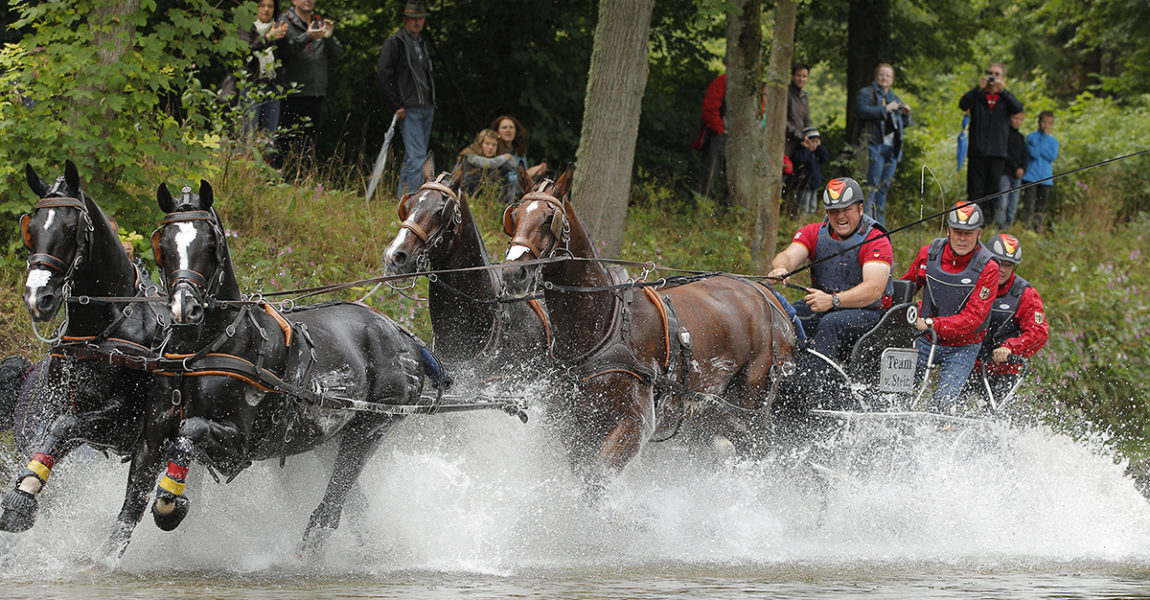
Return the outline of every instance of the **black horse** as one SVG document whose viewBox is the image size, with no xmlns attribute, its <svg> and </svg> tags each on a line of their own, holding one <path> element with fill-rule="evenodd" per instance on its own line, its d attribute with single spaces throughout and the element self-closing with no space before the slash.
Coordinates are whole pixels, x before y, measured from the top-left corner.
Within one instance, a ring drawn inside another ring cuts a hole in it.
<svg viewBox="0 0 1150 600">
<path fill-rule="evenodd" d="M 346 496 L 382 437 L 401 416 L 385 408 L 392 405 L 414 405 L 421 398 L 426 373 L 442 388 L 443 382 L 434 360 L 418 340 L 382 314 L 362 304 L 346 302 L 325 303 L 281 313 L 265 302 L 243 302 L 221 224 L 212 207 L 212 188 L 202 181 L 198 196 L 188 187 L 175 199 L 162 184 L 156 197 L 167 216 L 151 238 L 156 260 L 166 283 L 174 322 L 173 333 L 158 368 L 159 386 L 168 399 L 157 404 L 148 416 L 144 443 L 150 448 L 165 446 L 169 461 L 167 473 L 159 483 L 152 511 L 158 526 L 168 531 L 177 527 L 189 510 L 183 480 L 193 459 L 231 479 L 254 461 L 302 453 L 338 436 L 340 446 L 333 473 L 322 502 L 311 515 L 300 551 L 315 553 L 339 523 Z"/>
<path fill-rule="evenodd" d="M 28 184 L 40 198 L 32 211 L 20 220 L 24 243 L 30 251 L 23 300 L 35 323 L 51 320 L 63 306 L 66 316 L 51 349 L 51 358 L 40 374 L 33 408 L 54 419 L 35 445 L 36 451 L 26 469 L 17 476 L 16 487 L 3 499 L 0 531 L 23 532 L 33 525 L 37 509 L 37 497 L 56 463 L 84 443 L 134 458 L 127 493 L 119 517 L 119 531 L 132 529 L 145 509 L 159 467 L 135 461 L 136 447 L 153 378 L 143 367 L 169 323 L 168 311 L 156 303 L 138 302 L 158 295 L 158 288 L 128 256 L 108 218 L 88 194 L 80 189 L 76 166 L 68 160 L 64 174 L 50 186 L 39 178 L 30 165 L 25 168 Z"/>
<path fill-rule="evenodd" d="M 502 294 L 502 280 L 497 272 L 489 268 L 488 254 L 466 198 L 458 194 L 463 168 L 457 167 L 450 177 L 446 172 L 427 182 L 414 194 L 406 196 L 399 204 L 400 230 L 382 256 L 387 275 L 408 274 L 431 268 L 440 272 L 429 283 L 429 306 L 436 350 L 448 366 L 462 365 L 483 377 L 495 373 L 510 378 L 534 378 L 546 364 L 550 338 L 549 321 L 542 303 L 537 300 L 507 303 L 498 301 Z"/>
</svg>

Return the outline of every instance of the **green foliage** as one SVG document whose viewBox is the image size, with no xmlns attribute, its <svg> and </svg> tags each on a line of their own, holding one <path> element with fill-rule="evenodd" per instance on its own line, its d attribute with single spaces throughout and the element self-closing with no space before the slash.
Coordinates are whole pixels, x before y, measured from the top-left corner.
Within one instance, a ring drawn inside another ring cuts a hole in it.
<svg viewBox="0 0 1150 600">
<path fill-rule="evenodd" d="M 9 91 L 0 101 L 0 189 L 0 213 L 11 215 L 25 212 L 31 203 L 23 172 L 25 163 L 31 163 L 45 179 L 57 177 L 66 158 L 75 161 L 86 183 L 86 189 L 129 230 L 143 227 L 141 206 L 151 203 L 157 182 L 170 178 L 211 177 L 220 137 L 214 94 L 195 77 L 201 64 L 215 56 L 238 52 L 240 45 L 228 16 L 216 4 L 206 0 L 191 0 L 160 12 L 155 2 L 122 3 L 111 0 L 82 0 L 74 2 L 36 2 L 21 0 L 12 3 L 20 18 L 13 26 L 26 32 L 18 44 L 6 45 L 0 55 L 0 86 Z M 11 249 L 17 242 L 8 230 L 7 244 Z"/>
</svg>

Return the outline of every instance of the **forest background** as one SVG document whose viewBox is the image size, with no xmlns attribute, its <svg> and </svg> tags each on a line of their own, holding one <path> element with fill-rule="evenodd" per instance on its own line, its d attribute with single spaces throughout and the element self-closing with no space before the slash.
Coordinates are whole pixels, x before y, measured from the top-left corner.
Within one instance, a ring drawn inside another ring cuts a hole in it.
<svg viewBox="0 0 1150 600">
<path fill-rule="evenodd" d="M 24 254 L 14 219 L 35 201 L 24 182 L 24 164 L 30 163 L 46 178 L 60 174 L 65 158 L 77 162 L 89 190 L 147 260 L 146 237 L 159 219 L 153 194 L 157 185 L 212 181 L 247 290 L 272 290 L 358 279 L 378 274 L 380 253 L 397 229 L 393 202 L 382 193 L 370 204 L 363 200 L 367 177 L 390 118 L 378 91 L 374 68 L 382 41 L 399 27 L 402 1 L 318 0 L 317 12 L 334 21 L 346 56 L 333 66 L 316 171 L 276 173 L 236 133 L 236 108 L 216 102 L 216 88 L 246 51 L 234 33 L 253 21 L 255 3 L 153 0 L 50 2 L 16 0 L 1 7 L 0 213 L 11 225 L 0 230 L 0 352 L 41 355 L 20 300 Z M 916 125 L 909 133 L 887 211 L 894 227 L 939 211 L 965 197 L 963 173 L 956 171 L 955 143 L 961 117 L 957 102 L 991 60 L 1008 65 L 1007 87 L 1025 103 L 1029 115 L 1023 133 L 1033 132 L 1038 111 L 1053 109 L 1062 150 L 1055 173 L 1150 149 L 1150 7 L 1140 0 L 1023 0 L 1005 3 L 957 0 L 784 0 L 794 11 L 792 60 L 811 64 L 811 114 L 834 158 L 827 175 L 863 176 L 866 158 L 851 150 L 847 104 L 880 60 L 896 66 L 895 90 L 912 109 Z M 1054 225 L 1041 235 L 1017 231 L 1026 251 L 1020 272 L 1037 286 L 1046 302 L 1053 335 L 1034 363 L 1025 413 L 1080 435 L 1105 435 L 1124 456 L 1137 459 L 1150 454 L 1150 325 L 1146 198 L 1150 193 L 1150 160 L 1141 155 L 1061 177 L 1052 194 Z M 681 268 L 752 272 L 756 266 L 749 247 L 754 221 L 746 210 L 692 197 L 700 156 L 686 144 L 699 125 L 699 107 L 708 82 L 725 69 L 728 26 L 731 20 L 751 22 L 760 30 L 764 68 L 776 33 L 775 5 L 736 0 L 656 1 L 651 10 L 646 74 L 621 255 Z M 436 70 L 438 103 L 431 144 L 440 168 L 449 168 L 460 150 L 497 115 L 514 114 L 530 129 L 530 159 L 561 167 L 576 157 L 584 115 L 613 105 L 587 106 L 589 69 L 599 17 L 623 0 L 508 0 L 496 2 L 436 0 L 425 29 Z M 424 303 L 387 292 L 372 298 L 385 312 L 430 336 Z M 940 233 L 937 219 L 894 236 L 897 275 L 918 246 Z M 493 257 L 506 246 L 495 224 L 502 207 L 487 196 L 475 200 Z M 396 140 L 382 189 L 391 190 L 402 144 Z M 784 243 L 801 221 L 783 216 L 774 234 Z"/>
</svg>

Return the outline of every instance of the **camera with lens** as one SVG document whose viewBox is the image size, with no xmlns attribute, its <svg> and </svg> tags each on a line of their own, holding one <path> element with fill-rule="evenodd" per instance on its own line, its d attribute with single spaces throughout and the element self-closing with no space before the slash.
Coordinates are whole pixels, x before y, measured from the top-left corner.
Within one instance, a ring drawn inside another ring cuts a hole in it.
<svg viewBox="0 0 1150 600">
<path fill-rule="evenodd" d="M 987 79 L 988 83 L 992 83 L 996 81 L 996 76 L 992 74 L 987 76 Z"/>
</svg>

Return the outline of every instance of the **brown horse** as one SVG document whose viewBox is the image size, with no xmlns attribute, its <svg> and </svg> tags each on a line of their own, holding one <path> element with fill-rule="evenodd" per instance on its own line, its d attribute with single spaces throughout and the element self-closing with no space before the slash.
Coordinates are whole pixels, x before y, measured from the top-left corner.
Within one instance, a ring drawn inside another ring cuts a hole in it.
<svg viewBox="0 0 1150 600">
<path fill-rule="evenodd" d="M 769 289 L 745 279 L 721 274 L 687 278 L 686 282 L 659 287 L 629 285 L 625 273 L 604 267 L 571 204 L 564 198 L 571 182 L 571 168 L 555 182 L 545 180 L 504 212 L 504 230 L 512 238 L 503 274 L 509 295 L 523 297 L 542 287 L 552 322 L 554 359 L 564 368 L 558 381 L 570 386 L 567 421 L 572 458 L 590 484 L 597 485 L 636 455 L 645 441 L 673 436 L 685 421 L 714 424 L 714 417 L 733 415 L 749 419 L 767 417 L 778 381 L 794 370 L 791 356 L 796 340 L 790 321 Z M 524 265 L 523 261 L 565 256 L 570 260 Z"/>
</svg>

